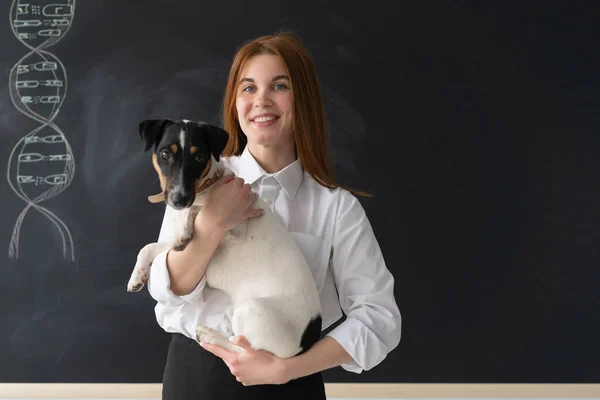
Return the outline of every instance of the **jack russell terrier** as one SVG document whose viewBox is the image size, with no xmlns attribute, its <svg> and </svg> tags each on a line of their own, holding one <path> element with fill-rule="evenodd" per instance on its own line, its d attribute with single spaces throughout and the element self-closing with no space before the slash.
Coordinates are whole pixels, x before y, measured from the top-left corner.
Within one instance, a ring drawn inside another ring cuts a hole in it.
<svg viewBox="0 0 600 400">
<path fill-rule="evenodd" d="M 211 258 L 205 272 L 206 282 L 210 287 L 224 291 L 230 296 L 233 307 L 231 327 L 235 336 L 243 335 L 254 349 L 266 350 L 281 358 L 288 358 L 306 351 L 320 338 L 322 318 L 318 291 L 310 270 L 299 248 L 262 199 L 258 198 L 254 205 L 264 209 L 264 215 L 245 220 L 226 234 Z M 174 242 L 149 243 L 138 252 L 137 261 L 127 286 L 129 292 L 138 292 L 147 282 L 149 269 L 155 257 L 163 250 L 182 251 L 192 239 L 195 219 L 214 183 L 222 174 L 232 174 L 220 161 L 220 156 L 230 136 L 223 129 L 201 122 L 182 120 L 157 119 L 140 122 L 139 133 L 145 143 L 145 153 L 153 148 L 153 165 L 159 176 L 162 192 L 147 199 L 152 202 L 164 202 L 177 211 L 173 213 Z M 220 333 L 200 324 L 197 328 L 196 340 L 220 345 L 232 351 L 243 351 Z"/>
</svg>

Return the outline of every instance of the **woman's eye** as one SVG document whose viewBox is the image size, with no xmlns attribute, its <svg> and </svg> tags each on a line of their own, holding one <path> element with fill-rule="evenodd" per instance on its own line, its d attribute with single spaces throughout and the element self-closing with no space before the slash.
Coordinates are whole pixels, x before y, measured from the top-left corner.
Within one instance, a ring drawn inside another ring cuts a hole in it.
<svg viewBox="0 0 600 400">
<path fill-rule="evenodd" d="M 286 85 L 281 83 L 278 83 L 274 85 L 274 89 L 277 90 L 282 90 L 287 89 L 287 86 Z"/>
<path fill-rule="evenodd" d="M 205 160 L 204 156 L 200 154 L 197 154 L 195 157 L 195 161 L 198 163 L 203 163 Z"/>
<path fill-rule="evenodd" d="M 254 91 L 254 87 L 252 86 L 248 86 L 244 88 L 243 91 L 244 92 L 250 92 Z"/>
<path fill-rule="evenodd" d="M 170 154 L 167 150 L 163 150 L 161 153 L 161 157 L 165 160 L 168 160 L 170 158 Z"/>
</svg>

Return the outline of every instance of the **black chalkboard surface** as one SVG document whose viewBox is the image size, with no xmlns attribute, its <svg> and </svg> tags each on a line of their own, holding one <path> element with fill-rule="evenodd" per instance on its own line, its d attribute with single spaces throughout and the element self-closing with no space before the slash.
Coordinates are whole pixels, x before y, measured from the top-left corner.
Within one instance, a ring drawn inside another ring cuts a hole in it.
<svg viewBox="0 0 600 400">
<path fill-rule="evenodd" d="M 147 196 L 156 192 L 158 181 L 136 133 L 139 120 L 155 117 L 189 118 L 219 124 L 220 103 L 229 64 L 237 46 L 244 40 L 284 28 L 297 32 L 313 53 L 322 82 L 336 175 L 341 183 L 375 193 L 374 199 L 361 199 L 396 281 L 396 296 L 403 315 L 403 337 L 399 347 L 379 366 L 358 376 L 336 368 L 325 373 L 327 382 L 486 383 L 600 383 L 600 252 L 600 152 L 598 23 L 590 10 L 564 4 L 508 6 L 504 1 L 442 4 L 372 2 L 354 5 L 339 1 L 258 0 L 253 2 L 180 0 L 16 1 L 1 4 L 0 158 L 2 162 L 0 240 L 0 382 L 160 382 L 169 337 L 155 323 L 152 300 L 146 291 L 132 295 L 124 290 L 139 248 L 157 238 L 164 206 L 147 203 Z"/>
</svg>

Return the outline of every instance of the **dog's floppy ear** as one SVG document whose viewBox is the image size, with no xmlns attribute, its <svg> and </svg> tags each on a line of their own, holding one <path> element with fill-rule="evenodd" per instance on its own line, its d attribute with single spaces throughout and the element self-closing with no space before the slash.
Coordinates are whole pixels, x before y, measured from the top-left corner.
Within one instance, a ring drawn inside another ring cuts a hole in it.
<svg viewBox="0 0 600 400">
<path fill-rule="evenodd" d="M 223 129 L 216 126 L 211 125 L 203 123 L 199 123 L 200 127 L 204 129 L 206 133 L 206 140 L 212 154 L 216 161 L 218 161 L 229 139 L 229 134 Z"/>
<path fill-rule="evenodd" d="M 139 133 L 141 137 L 144 142 L 144 152 L 148 152 L 156 142 L 160 140 L 163 130 L 168 123 L 172 123 L 172 121 L 168 119 L 150 119 L 142 121 L 139 125 Z"/>
</svg>

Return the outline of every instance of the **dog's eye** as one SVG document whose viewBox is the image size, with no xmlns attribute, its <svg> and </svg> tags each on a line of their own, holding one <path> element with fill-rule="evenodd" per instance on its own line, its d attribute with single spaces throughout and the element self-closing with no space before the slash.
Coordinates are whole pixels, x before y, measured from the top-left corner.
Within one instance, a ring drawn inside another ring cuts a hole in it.
<svg viewBox="0 0 600 400">
<path fill-rule="evenodd" d="M 196 154 L 194 158 L 197 163 L 203 163 L 205 160 L 204 156 L 201 154 Z"/>
<path fill-rule="evenodd" d="M 168 160 L 170 157 L 170 152 L 166 151 L 168 150 L 164 150 L 161 152 L 161 156 L 164 160 Z"/>
</svg>

